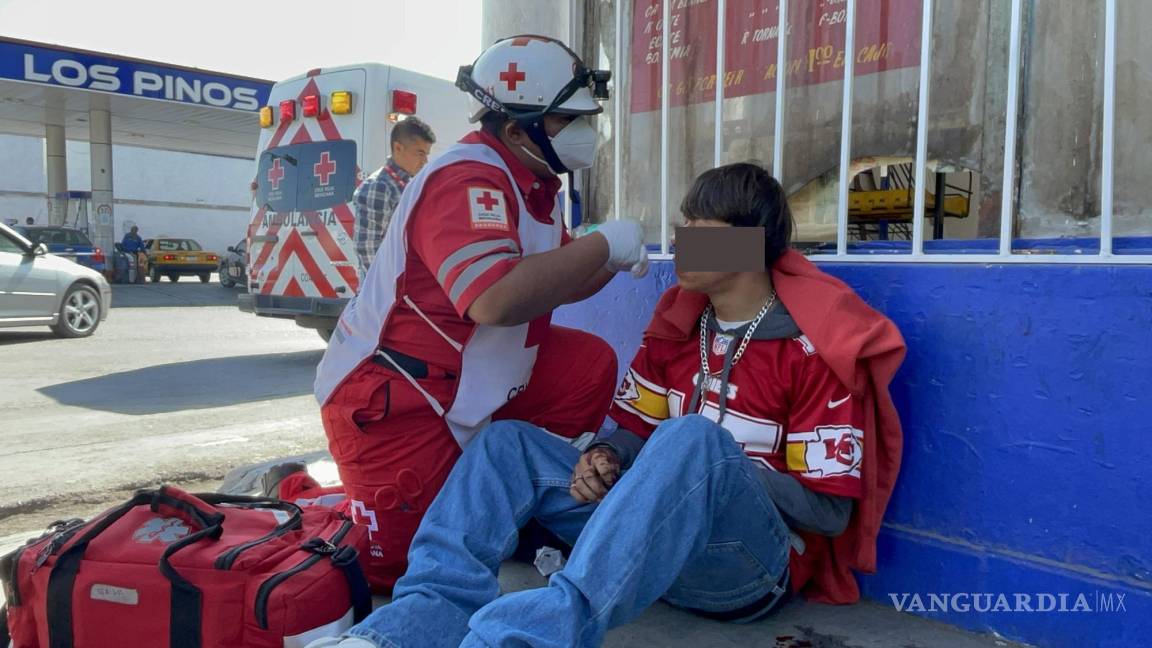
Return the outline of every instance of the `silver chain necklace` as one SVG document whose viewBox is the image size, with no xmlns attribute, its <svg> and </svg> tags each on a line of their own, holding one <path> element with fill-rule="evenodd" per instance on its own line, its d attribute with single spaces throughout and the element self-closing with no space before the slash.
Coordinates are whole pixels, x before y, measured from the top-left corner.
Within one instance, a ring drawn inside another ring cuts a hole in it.
<svg viewBox="0 0 1152 648">
<path fill-rule="evenodd" d="M 775 304 L 777 297 L 776 291 L 773 289 L 768 299 L 757 315 L 749 325 L 734 355 L 730 367 L 734 367 L 740 359 L 753 336 L 760 322 Z M 702 313 L 700 324 L 700 348 L 701 370 L 706 376 L 713 377 L 723 374 L 723 367 L 718 372 L 710 372 L 709 367 L 707 350 L 708 342 L 708 321 L 713 311 L 713 307 L 710 303 Z"/>
</svg>

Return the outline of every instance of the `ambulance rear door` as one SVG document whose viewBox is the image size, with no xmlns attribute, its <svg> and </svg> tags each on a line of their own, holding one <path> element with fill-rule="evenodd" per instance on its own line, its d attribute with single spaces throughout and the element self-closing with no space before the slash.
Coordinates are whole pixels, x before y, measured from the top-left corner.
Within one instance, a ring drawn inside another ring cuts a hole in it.
<svg viewBox="0 0 1152 648">
<path fill-rule="evenodd" d="M 338 316 L 342 303 L 354 294 L 358 286 L 352 195 L 362 175 L 366 77 L 364 67 L 356 66 L 316 71 L 275 85 L 270 103 L 275 122 L 262 130 L 254 215 L 250 230 L 250 289 L 254 294 L 257 313 L 287 316 L 300 315 Z"/>
</svg>

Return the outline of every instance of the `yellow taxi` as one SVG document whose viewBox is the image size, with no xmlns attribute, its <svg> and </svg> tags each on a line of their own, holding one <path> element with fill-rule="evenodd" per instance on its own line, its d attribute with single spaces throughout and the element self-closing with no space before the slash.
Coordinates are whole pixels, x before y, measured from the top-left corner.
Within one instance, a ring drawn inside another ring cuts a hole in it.
<svg viewBox="0 0 1152 648">
<path fill-rule="evenodd" d="M 163 276 L 176 283 L 181 275 L 196 275 L 203 284 L 209 282 L 211 273 L 216 271 L 219 263 L 219 256 L 213 252 L 205 251 L 199 243 L 194 240 L 185 238 L 158 238 L 145 241 L 149 266 L 149 275 L 152 282 L 159 282 Z"/>
</svg>

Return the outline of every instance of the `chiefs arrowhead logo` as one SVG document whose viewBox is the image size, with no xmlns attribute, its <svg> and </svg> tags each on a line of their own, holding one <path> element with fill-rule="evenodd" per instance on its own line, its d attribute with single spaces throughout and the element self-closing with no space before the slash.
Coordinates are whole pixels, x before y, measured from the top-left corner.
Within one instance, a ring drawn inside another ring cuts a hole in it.
<svg viewBox="0 0 1152 648">
<path fill-rule="evenodd" d="M 639 399 L 640 395 L 631 371 L 629 371 L 625 376 L 620 387 L 617 392 L 615 398 L 624 401 L 635 401 Z"/>
</svg>

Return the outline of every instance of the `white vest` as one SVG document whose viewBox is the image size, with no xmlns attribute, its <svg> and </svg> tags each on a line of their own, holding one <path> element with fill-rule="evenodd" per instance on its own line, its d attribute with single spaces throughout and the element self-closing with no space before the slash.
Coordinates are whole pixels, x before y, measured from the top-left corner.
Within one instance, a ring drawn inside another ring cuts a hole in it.
<svg viewBox="0 0 1152 648">
<path fill-rule="evenodd" d="M 456 144 L 431 163 L 408 184 L 397 207 L 383 242 L 357 295 L 347 304 L 318 368 L 314 389 L 317 400 L 325 404 L 336 389 L 357 367 L 377 353 L 380 337 L 398 300 L 396 290 L 399 278 L 406 268 L 408 245 L 406 231 L 412 209 L 423 192 L 426 180 L 437 170 L 459 162 L 479 162 L 498 168 L 507 175 L 519 207 L 518 233 L 523 256 L 559 248 L 563 224 L 559 205 L 553 210 L 551 225 L 539 222 L 530 214 L 510 170 L 496 151 L 484 144 Z M 444 417 L 458 443 L 463 447 L 487 424 L 495 411 L 521 392 L 528 382 L 539 347 L 526 347 L 528 324 L 510 327 L 476 326 L 469 340 L 453 341 L 429 322 L 431 332 L 440 336 L 462 354 L 461 371 L 455 398 L 448 412 L 408 374 L 398 366 L 392 366 L 427 398 L 434 411 Z M 406 296 L 399 296 L 412 308 L 424 316 Z"/>
</svg>

